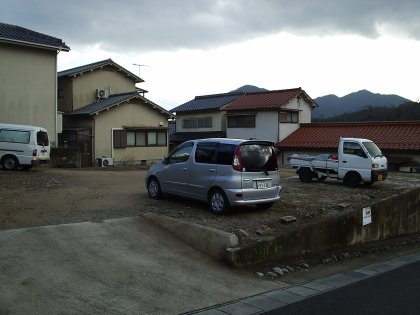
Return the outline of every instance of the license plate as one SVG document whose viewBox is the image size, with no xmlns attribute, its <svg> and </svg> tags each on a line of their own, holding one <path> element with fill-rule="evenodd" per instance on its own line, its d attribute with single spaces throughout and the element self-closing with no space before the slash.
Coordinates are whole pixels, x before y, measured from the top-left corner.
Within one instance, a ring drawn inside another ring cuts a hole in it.
<svg viewBox="0 0 420 315">
<path fill-rule="evenodd" d="M 268 187 L 267 185 L 267 181 L 256 181 L 257 190 L 258 189 L 264 189 Z"/>
<path fill-rule="evenodd" d="M 383 175 L 378 175 L 378 181 L 382 181 L 383 179 Z"/>
</svg>

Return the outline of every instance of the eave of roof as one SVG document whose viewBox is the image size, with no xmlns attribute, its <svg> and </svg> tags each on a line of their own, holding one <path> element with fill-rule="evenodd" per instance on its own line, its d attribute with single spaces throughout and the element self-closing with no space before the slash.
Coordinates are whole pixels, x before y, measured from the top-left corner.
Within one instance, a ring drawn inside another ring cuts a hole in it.
<svg viewBox="0 0 420 315">
<path fill-rule="evenodd" d="M 70 47 L 65 44 L 61 39 L 47 35 L 37 32 L 18 26 L 4 23 L 0 23 L 0 42 L 19 45 L 30 46 L 38 48 L 55 50 L 56 51 L 70 51 Z"/>
<path fill-rule="evenodd" d="M 225 105 L 231 102 L 244 95 L 244 92 L 231 92 L 227 93 L 208 95 L 196 96 L 194 99 L 176 107 L 170 110 L 170 112 L 182 113 L 189 112 L 205 111 L 214 110 L 218 110 Z"/>
<path fill-rule="evenodd" d="M 279 110 L 289 102 L 293 99 L 301 97 L 305 99 L 305 101 L 309 103 L 311 107 L 315 107 L 318 105 L 307 94 L 306 92 L 299 87 L 299 88 L 269 91 L 265 92 L 260 92 L 246 93 L 243 97 L 239 98 L 232 102 L 222 107 L 221 110 L 226 111 L 247 111 L 251 110 L 256 111 L 275 110 Z"/>
<path fill-rule="evenodd" d="M 121 104 L 126 103 L 133 99 L 140 99 L 143 103 L 148 104 L 154 109 L 167 116 L 168 118 L 173 116 L 172 114 L 160 106 L 142 96 L 137 92 L 128 92 L 130 93 L 115 94 L 110 96 L 106 99 L 101 100 L 90 104 L 76 110 L 63 114 L 65 116 L 91 116 L 96 115 L 103 111 L 111 109 L 113 107 L 118 106 Z"/>
<path fill-rule="evenodd" d="M 365 138 L 374 141 L 381 150 L 420 150 L 420 121 L 400 121 L 398 122 L 367 122 L 345 123 L 317 123 L 301 124 L 297 130 L 276 145 L 280 149 L 337 149 L 340 137 L 346 137 Z"/>
<path fill-rule="evenodd" d="M 57 75 L 58 78 L 67 77 L 76 77 L 77 75 L 81 75 L 86 72 L 90 72 L 99 69 L 101 69 L 106 66 L 112 66 L 118 70 L 122 72 L 127 76 L 131 78 L 135 83 L 139 83 L 144 82 L 144 80 L 122 67 L 116 63 L 111 59 L 107 59 L 101 61 L 69 69 L 58 72 Z"/>
</svg>

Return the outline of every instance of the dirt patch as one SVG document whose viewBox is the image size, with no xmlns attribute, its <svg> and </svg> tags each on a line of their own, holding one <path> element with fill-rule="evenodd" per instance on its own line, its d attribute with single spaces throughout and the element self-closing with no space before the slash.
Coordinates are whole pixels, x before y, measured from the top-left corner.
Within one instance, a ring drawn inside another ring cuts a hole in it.
<svg viewBox="0 0 420 315">
<path fill-rule="evenodd" d="M 369 187 L 361 186 L 356 189 L 347 188 L 340 181 L 328 179 L 322 183 L 302 184 L 292 169 L 284 168 L 280 170 L 282 181 L 282 200 L 267 210 L 260 210 L 255 207 L 240 207 L 223 216 L 215 216 L 208 211 L 206 204 L 176 197 L 168 196 L 161 200 L 152 200 L 148 198 L 144 180 L 146 170 L 135 168 L 112 168 L 68 169 L 36 168 L 29 171 L 21 171 L 9 172 L 0 170 L 0 229 L 6 229 L 70 223 L 88 221 L 96 222 L 106 219 L 135 216 L 148 212 L 154 212 L 231 232 L 241 229 L 249 235 L 247 239 L 260 239 L 277 233 L 290 227 L 336 215 L 347 209 L 360 209 L 383 199 L 420 185 L 420 176 L 415 174 L 391 173 L 387 180 Z M 294 216 L 298 220 L 289 224 L 282 223 L 283 216 Z"/>
</svg>

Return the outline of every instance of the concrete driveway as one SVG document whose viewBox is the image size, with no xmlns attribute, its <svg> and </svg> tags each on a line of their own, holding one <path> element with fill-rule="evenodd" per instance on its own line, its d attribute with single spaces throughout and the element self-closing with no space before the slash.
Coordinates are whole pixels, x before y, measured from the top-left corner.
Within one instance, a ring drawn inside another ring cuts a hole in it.
<svg viewBox="0 0 420 315">
<path fill-rule="evenodd" d="M 141 217 L 134 217 L 106 221 L 99 223 L 81 223 L 0 231 L 0 314 L 171 314 L 185 312 L 233 300 L 278 288 L 281 284 L 269 280 L 259 279 L 254 275 L 244 271 L 233 270 L 207 257 Z"/>
</svg>

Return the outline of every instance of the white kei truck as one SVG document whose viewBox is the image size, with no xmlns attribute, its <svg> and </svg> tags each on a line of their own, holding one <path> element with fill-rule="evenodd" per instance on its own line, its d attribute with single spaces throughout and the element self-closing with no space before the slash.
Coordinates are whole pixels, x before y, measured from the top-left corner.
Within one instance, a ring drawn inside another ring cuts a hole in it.
<svg viewBox="0 0 420 315">
<path fill-rule="evenodd" d="M 340 138 L 338 150 L 338 155 L 332 154 L 322 154 L 317 156 L 313 156 L 294 154 L 290 157 L 290 164 L 293 168 L 297 168 L 296 172 L 299 176 L 301 182 L 307 183 L 312 182 L 313 178 L 323 181 L 328 177 L 342 180 L 348 187 L 355 188 L 362 182 L 367 186 L 371 185 L 375 182 L 385 180 L 388 174 L 387 160 L 378 147 L 371 140 L 359 138 Z"/>
<path fill-rule="evenodd" d="M 47 162 L 50 158 L 50 146 L 47 129 L 37 126 L 8 124 L 0 124 L 0 166 L 5 170 L 11 171 L 15 170 L 19 167 L 28 170 L 34 166 Z"/>
</svg>

